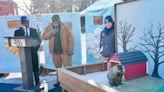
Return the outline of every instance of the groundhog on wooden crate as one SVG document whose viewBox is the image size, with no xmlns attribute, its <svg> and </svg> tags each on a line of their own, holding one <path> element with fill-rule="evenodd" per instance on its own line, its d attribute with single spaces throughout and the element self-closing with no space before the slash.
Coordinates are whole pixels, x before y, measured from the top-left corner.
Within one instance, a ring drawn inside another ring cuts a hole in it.
<svg viewBox="0 0 164 92">
<path fill-rule="evenodd" d="M 107 71 L 108 69 L 107 77 L 110 85 L 113 86 L 117 86 L 122 84 L 122 79 L 125 72 L 124 66 L 123 65 L 119 63 L 114 65 L 115 66 L 111 66 L 111 62 L 109 61 L 107 64 L 107 69 L 108 67 Z"/>
</svg>

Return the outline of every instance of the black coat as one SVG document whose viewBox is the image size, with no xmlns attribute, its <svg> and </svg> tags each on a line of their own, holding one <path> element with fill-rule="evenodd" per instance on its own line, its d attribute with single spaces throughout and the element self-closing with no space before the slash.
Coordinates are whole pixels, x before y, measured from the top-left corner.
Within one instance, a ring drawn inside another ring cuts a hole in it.
<svg viewBox="0 0 164 92">
<path fill-rule="evenodd" d="M 35 70 L 38 71 L 38 57 L 37 52 L 40 46 L 39 44 L 38 46 L 34 47 L 31 48 L 31 52 L 33 67 L 34 72 Z M 36 30 L 37 29 L 32 28 L 28 29 L 30 30 L 30 36 L 29 37 L 36 39 L 38 39 L 40 42 L 39 37 L 39 36 Z M 14 36 L 25 36 L 24 29 L 22 28 L 20 28 L 16 30 L 14 34 Z"/>
<path fill-rule="evenodd" d="M 36 29 L 33 28 L 29 28 L 30 32 L 30 36 L 29 37 L 36 39 L 40 41 L 40 39 Z M 16 30 L 14 34 L 14 36 L 25 36 L 25 33 L 23 28 L 20 28 Z M 32 48 L 33 50 L 38 51 L 38 50 L 40 46 L 40 45 L 37 46 Z"/>
<path fill-rule="evenodd" d="M 40 81 L 39 76 L 39 62 L 37 52 L 40 46 L 39 44 L 38 46 L 34 47 L 31 48 L 32 63 L 33 73 L 34 71 L 35 82 L 36 84 L 39 83 L 39 79 Z M 36 39 L 40 41 L 39 36 L 36 30 L 37 29 L 32 28 L 28 29 L 30 30 L 30 36 L 29 37 Z M 14 36 L 25 36 L 25 33 L 23 28 L 20 28 L 16 30 L 14 34 Z"/>
</svg>

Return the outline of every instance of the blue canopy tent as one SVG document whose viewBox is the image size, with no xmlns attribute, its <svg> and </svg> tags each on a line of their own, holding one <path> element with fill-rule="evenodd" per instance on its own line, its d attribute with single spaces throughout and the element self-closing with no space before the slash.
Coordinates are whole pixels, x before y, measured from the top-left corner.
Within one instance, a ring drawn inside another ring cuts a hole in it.
<svg viewBox="0 0 164 92">
<path fill-rule="evenodd" d="M 103 15 L 107 13 L 110 13 L 113 17 L 114 15 L 114 4 L 117 3 L 122 2 L 122 0 L 97 0 L 97 1 L 88 7 L 84 10 L 80 12 L 80 14 L 81 16 L 90 15 L 88 14 L 93 15 Z"/>
<path fill-rule="evenodd" d="M 114 4 L 115 4 L 123 1 L 121 0 L 97 0 L 97 1 L 87 8 L 81 12 L 80 13 L 81 16 L 86 18 L 82 18 L 86 21 L 85 22 L 83 25 L 85 26 L 86 37 L 87 53 L 86 59 L 88 60 L 82 60 L 87 62 L 85 63 L 89 63 L 89 64 L 98 62 L 100 61 L 99 57 L 100 59 L 99 50 L 99 42 L 100 38 L 99 36 L 101 35 L 99 35 L 101 31 L 104 27 L 103 19 L 108 15 L 111 15 L 113 18 L 114 20 Z M 96 18 L 96 17 L 100 19 L 98 19 L 98 23 L 99 24 L 95 23 L 97 19 Z"/>
</svg>

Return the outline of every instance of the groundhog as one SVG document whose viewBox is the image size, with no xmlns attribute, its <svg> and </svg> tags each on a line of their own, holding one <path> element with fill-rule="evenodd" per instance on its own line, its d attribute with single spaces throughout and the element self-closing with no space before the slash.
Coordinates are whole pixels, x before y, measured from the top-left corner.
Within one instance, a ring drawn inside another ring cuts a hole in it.
<svg viewBox="0 0 164 92">
<path fill-rule="evenodd" d="M 112 87 L 113 86 L 117 86 L 123 84 L 121 83 L 122 79 L 122 78 L 125 72 L 124 66 L 120 64 L 118 64 L 116 65 L 112 67 L 110 67 L 112 68 L 108 70 L 107 79 L 108 77 L 109 83 Z"/>
</svg>

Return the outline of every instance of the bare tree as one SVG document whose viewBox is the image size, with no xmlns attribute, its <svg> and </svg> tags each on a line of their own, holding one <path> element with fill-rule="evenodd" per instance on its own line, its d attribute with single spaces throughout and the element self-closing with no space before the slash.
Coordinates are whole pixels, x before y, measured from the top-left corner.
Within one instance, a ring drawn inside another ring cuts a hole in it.
<svg viewBox="0 0 164 92">
<path fill-rule="evenodd" d="M 28 4 L 26 0 L 23 0 L 23 5 L 24 3 L 23 7 L 17 7 L 20 9 L 24 12 L 29 15 L 32 14 L 36 14 L 51 13 L 67 12 L 72 12 L 73 10 L 76 11 L 81 11 L 83 10 L 96 1 L 97 0 L 31 0 L 30 6 L 29 4 Z M 76 8 L 75 10 L 72 8 Z"/>
<path fill-rule="evenodd" d="M 135 31 L 135 27 L 132 26 L 132 24 L 128 24 L 126 20 L 122 21 L 120 21 L 119 24 L 118 37 L 118 38 L 120 41 L 119 45 L 121 45 L 123 49 L 124 53 L 125 52 L 129 50 L 133 48 L 132 47 L 128 49 L 127 48 L 127 44 L 131 42 L 132 41 L 133 41 L 132 37 L 134 36 Z"/>
<path fill-rule="evenodd" d="M 37 10 L 37 14 L 48 13 L 49 12 L 48 9 L 50 8 L 48 2 L 50 0 L 31 0 L 31 5 L 36 12 Z"/>
<path fill-rule="evenodd" d="M 144 28 L 144 33 L 143 37 L 139 38 L 143 41 L 140 43 L 142 50 L 143 48 L 143 51 L 147 53 L 154 62 L 154 69 L 152 75 L 152 76 L 156 77 L 161 78 L 158 73 L 159 64 L 160 66 L 163 62 L 164 64 L 164 60 L 160 59 L 164 57 L 164 41 L 163 43 L 164 39 L 164 26 L 163 26 L 159 23 L 156 27 L 156 29 L 154 29 L 153 23 L 148 30 L 147 32 Z"/>
<path fill-rule="evenodd" d="M 88 6 L 92 4 L 97 0 L 76 0 L 78 1 L 79 11 L 81 11 L 88 7 Z"/>
<path fill-rule="evenodd" d="M 39 14 L 51 13 L 60 12 L 61 9 L 60 9 L 62 5 L 62 3 L 61 5 L 62 0 L 32 0 L 31 3 L 31 4 L 35 10 L 37 10 Z"/>
<path fill-rule="evenodd" d="M 39 10 L 40 8 L 39 13 L 43 14 L 41 13 L 52 13 L 67 12 L 72 12 L 72 7 L 75 3 L 76 0 L 33 0 L 34 6 L 34 8 L 35 6 L 37 10 L 39 7 Z M 40 5 L 38 5 L 39 2 Z"/>
<path fill-rule="evenodd" d="M 34 14 L 38 13 L 37 12 L 36 8 L 35 10 L 32 3 L 28 4 L 27 1 L 23 0 L 23 6 L 19 7 L 21 6 L 17 6 L 17 7 L 28 15 Z"/>
</svg>

